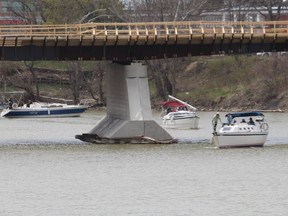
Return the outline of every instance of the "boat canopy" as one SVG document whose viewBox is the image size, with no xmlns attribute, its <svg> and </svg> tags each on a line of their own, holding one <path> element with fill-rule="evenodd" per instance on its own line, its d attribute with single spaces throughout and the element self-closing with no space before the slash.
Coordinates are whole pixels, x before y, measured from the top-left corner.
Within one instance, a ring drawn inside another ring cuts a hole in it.
<svg viewBox="0 0 288 216">
<path fill-rule="evenodd" d="M 187 106 L 177 101 L 164 101 L 161 103 L 164 108 L 168 108 L 169 107 L 173 108 L 180 107 L 185 107 Z"/>
<path fill-rule="evenodd" d="M 229 113 L 224 116 L 227 117 L 234 119 L 232 118 L 239 117 L 245 117 L 260 116 L 264 116 L 263 113 L 259 112 L 255 112 L 257 111 L 253 112 L 241 112 Z"/>
</svg>

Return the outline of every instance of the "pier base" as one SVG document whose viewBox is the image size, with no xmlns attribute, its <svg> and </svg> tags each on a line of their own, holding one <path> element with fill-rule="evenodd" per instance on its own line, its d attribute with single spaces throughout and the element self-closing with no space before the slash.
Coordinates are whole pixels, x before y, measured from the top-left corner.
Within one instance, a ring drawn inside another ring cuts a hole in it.
<svg viewBox="0 0 288 216">
<path fill-rule="evenodd" d="M 176 142 L 167 131 L 162 128 L 153 118 L 151 108 L 150 98 L 147 74 L 147 67 L 140 63 L 133 63 L 126 65 L 112 63 L 107 73 L 107 115 L 88 133 L 80 135 L 76 135 L 76 138 L 86 142 L 97 143 L 174 143 Z"/>
</svg>

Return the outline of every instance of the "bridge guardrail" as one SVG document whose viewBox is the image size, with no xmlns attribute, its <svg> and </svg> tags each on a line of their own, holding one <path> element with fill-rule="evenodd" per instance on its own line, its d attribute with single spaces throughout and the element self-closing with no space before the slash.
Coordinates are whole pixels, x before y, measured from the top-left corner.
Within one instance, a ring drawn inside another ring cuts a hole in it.
<svg viewBox="0 0 288 216">
<path fill-rule="evenodd" d="M 0 26 L 0 43 L 2 39 L 2 46 L 13 46 L 13 41 L 18 40 L 17 45 L 21 45 L 23 41 L 34 40 L 61 39 L 65 40 L 69 39 L 86 40 L 84 39 L 92 40 L 110 41 L 113 45 L 113 41 L 123 45 L 128 43 L 132 40 L 138 43 L 145 43 L 148 41 L 152 41 L 162 43 L 169 41 L 176 41 L 179 39 L 192 40 L 192 38 L 200 38 L 230 37 L 226 35 L 230 35 L 242 38 L 245 36 L 258 35 L 259 38 L 269 34 L 271 37 L 288 36 L 288 21 L 260 22 L 218 22 L 196 21 L 187 21 L 185 22 L 162 22 L 140 23 L 96 23 L 74 24 L 52 25 L 26 25 Z"/>
<path fill-rule="evenodd" d="M 217 33 L 223 33 L 223 28 L 226 33 L 233 33 L 233 29 L 239 32 L 242 28 L 245 33 L 253 29 L 264 29 L 271 32 L 287 32 L 288 26 L 288 21 L 260 22 L 217 22 L 195 21 L 193 22 L 171 22 L 139 23 L 96 23 L 52 25 L 20 25 L 0 26 L 0 37 L 7 36 L 15 37 L 24 36 L 72 36 L 91 35 L 106 34 L 111 35 L 124 34 L 126 35 L 133 34 L 137 35 L 137 32 L 144 34 L 155 35 L 159 34 L 164 35 L 168 33 L 171 34 L 176 34 L 182 32 L 189 33 L 204 33 L 213 31 Z"/>
</svg>

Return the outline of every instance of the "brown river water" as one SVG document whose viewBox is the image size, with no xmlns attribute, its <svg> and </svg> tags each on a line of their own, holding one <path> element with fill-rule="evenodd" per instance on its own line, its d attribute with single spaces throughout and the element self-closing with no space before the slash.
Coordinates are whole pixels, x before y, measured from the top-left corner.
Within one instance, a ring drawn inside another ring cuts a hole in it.
<svg viewBox="0 0 288 216">
<path fill-rule="evenodd" d="M 170 135 L 179 140 L 179 144 L 161 145 L 131 145 L 127 144 L 115 145 L 97 145 L 85 143 L 75 139 L 75 135 L 89 132 L 105 113 L 94 111 L 88 111 L 78 118 L 28 119 L 0 119 L 0 216 L 6 216 L 39 215 L 43 216 L 114 215 L 158 216 L 223 215 L 247 215 L 251 216 L 258 215 L 277 216 L 288 215 L 288 192 L 287 188 L 288 180 L 288 135 L 287 131 L 288 113 L 265 113 L 266 118 L 270 125 L 270 130 L 266 144 L 263 148 L 218 149 L 210 144 L 211 133 L 212 129 L 211 120 L 215 113 L 209 112 L 200 112 L 200 128 L 196 130 L 169 130 Z M 155 113 L 155 119 L 160 122 L 159 113 Z"/>
</svg>

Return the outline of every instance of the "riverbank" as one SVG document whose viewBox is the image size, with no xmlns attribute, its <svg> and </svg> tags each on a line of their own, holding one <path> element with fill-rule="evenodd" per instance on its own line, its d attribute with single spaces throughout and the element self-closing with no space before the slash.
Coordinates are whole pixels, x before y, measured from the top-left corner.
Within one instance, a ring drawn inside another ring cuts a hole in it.
<svg viewBox="0 0 288 216">
<path fill-rule="evenodd" d="M 288 65 L 287 56 L 282 57 L 274 56 L 269 57 L 243 56 L 222 56 L 206 58 L 200 57 L 189 65 L 185 71 L 177 77 L 177 97 L 188 102 L 200 110 L 207 111 L 217 110 L 220 111 L 234 111 L 254 110 L 283 111 L 288 110 Z"/>
<path fill-rule="evenodd" d="M 148 68 L 151 103 L 153 109 L 159 110 L 161 106 L 160 102 L 165 99 L 159 96 L 158 86 L 159 82 L 155 81 L 155 73 L 159 75 L 167 72 L 167 77 L 173 86 L 173 95 L 182 100 L 186 101 L 194 106 L 203 111 L 236 111 L 253 110 L 284 111 L 288 110 L 288 65 L 287 56 L 282 56 L 274 55 L 267 57 L 260 57 L 253 55 L 233 55 L 229 56 L 225 56 L 195 57 L 178 59 L 177 64 L 172 62 L 166 69 L 171 71 L 164 71 L 162 66 L 161 69 L 152 71 Z M 105 64 L 94 62 L 79 62 L 75 63 L 59 62 L 45 62 L 44 66 L 42 62 L 36 62 L 33 72 L 37 79 L 41 100 L 46 100 L 50 102 L 64 102 L 74 103 L 75 100 L 82 101 L 89 101 L 89 105 L 97 108 L 105 103 Z M 20 70 L 23 66 L 15 64 L 13 67 L 7 63 L 2 66 L 2 71 L 6 76 L 9 82 L 1 82 L 2 86 L 1 91 L 17 90 L 21 89 L 27 91 L 35 96 L 35 81 L 28 69 Z M 78 63 L 81 70 L 75 72 L 70 68 Z M 163 95 L 168 95 L 168 89 L 163 89 Z M 166 63 L 165 61 L 160 61 L 159 65 Z"/>
</svg>

